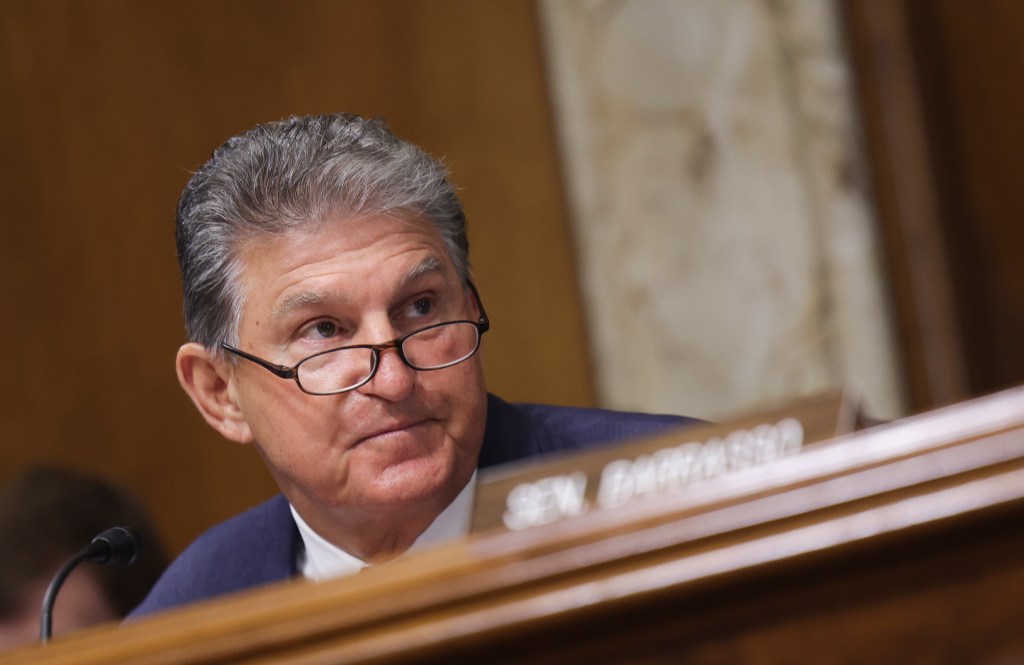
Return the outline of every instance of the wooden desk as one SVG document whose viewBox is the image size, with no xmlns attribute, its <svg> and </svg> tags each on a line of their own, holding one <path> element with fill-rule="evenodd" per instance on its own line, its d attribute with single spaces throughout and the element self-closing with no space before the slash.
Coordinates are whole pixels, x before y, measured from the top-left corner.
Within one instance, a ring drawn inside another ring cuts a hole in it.
<svg viewBox="0 0 1024 665">
<path fill-rule="evenodd" d="M 121 628 L 101 627 L 1 658 L 0 663 L 294 663 L 752 663 L 974 663 L 1000 665 L 1024 661 L 1024 387 L 840 437 L 769 466 L 714 479 L 679 492 L 522 531 L 486 532 L 349 578 L 314 585 L 297 581 L 191 606 Z"/>
</svg>

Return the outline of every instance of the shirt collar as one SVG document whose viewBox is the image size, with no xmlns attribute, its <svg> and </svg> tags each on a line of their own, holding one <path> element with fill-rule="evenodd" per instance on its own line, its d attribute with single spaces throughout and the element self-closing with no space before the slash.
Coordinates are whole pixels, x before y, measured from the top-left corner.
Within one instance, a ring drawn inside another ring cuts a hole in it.
<svg viewBox="0 0 1024 665">
<path fill-rule="evenodd" d="M 290 510 L 303 542 L 304 548 L 298 555 L 297 568 L 306 579 L 318 581 L 357 573 L 369 564 L 324 539 L 307 524 L 290 503 Z M 409 550 L 413 550 L 468 534 L 470 526 L 477 476 L 475 471 L 470 480 L 459 494 L 416 540 Z"/>
</svg>

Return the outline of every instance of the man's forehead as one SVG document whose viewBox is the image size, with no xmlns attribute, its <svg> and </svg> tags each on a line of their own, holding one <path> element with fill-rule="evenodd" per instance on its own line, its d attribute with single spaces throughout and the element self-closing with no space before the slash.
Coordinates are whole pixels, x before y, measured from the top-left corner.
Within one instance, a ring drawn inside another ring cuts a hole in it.
<svg viewBox="0 0 1024 665">
<path fill-rule="evenodd" d="M 320 220 L 311 220 L 305 224 L 277 232 L 252 234 L 239 239 L 234 251 L 241 270 L 242 282 L 252 289 L 259 283 L 270 283 L 289 273 L 303 270 L 308 265 L 333 262 L 337 257 L 350 251 L 357 252 L 352 256 L 358 259 L 359 252 L 368 251 L 367 256 L 374 257 L 379 248 L 383 248 L 384 256 L 393 251 L 401 253 L 420 246 L 422 252 L 430 255 L 407 270 L 408 274 L 396 276 L 401 281 L 408 281 L 426 272 L 443 271 L 451 264 L 448 246 L 436 225 L 424 217 L 391 214 L 346 216 L 336 212 Z M 382 277 L 379 264 L 374 264 L 366 278 L 378 279 Z"/>
<path fill-rule="evenodd" d="M 343 289 L 333 288 L 327 290 L 304 290 L 292 293 L 286 293 L 275 306 L 273 312 L 277 316 L 284 315 L 294 310 L 325 303 L 351 304 L 354 299 L 352 293 Z M 395 279 L 391 290 L 397 294 L 425 276 L 434 274 L 444 276 L 448 269 L 448 264 L 443 257 L 433 254 L 419 261 Z M 380 279 L 381 275 L 374 275 L 369 278 Z"/>
</svg>

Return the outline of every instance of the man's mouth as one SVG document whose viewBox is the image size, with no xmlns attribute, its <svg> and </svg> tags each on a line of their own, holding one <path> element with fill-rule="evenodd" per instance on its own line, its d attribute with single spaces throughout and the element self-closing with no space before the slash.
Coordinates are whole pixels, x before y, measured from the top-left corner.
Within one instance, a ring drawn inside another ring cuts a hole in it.
<svg viewBox="0 0 1024 665">
<path fill-rule="evenodd" d="M 393 423 L 375 430 L 368 434 L 361 437 L 356 441 L 355 445 L 359 445 L 373 441 L 382 441 L 392 437 L 407 433 L 427 423 L 429 419 L 418 419 Z"/>
</svg>

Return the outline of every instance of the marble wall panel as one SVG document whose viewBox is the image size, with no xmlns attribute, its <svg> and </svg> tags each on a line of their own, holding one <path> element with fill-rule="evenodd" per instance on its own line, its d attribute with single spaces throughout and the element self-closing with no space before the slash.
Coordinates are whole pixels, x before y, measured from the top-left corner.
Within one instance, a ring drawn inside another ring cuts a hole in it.
<svg viewBox="0 0 1024 665">
<path fill-rule="evenodd" d="M 873 415 L 890 418 L 903 413 L 902 386 L 851 92 L 851 77 L 833 0 L 540 0 L 549 72 L 574 224 L 579 276 L 586 302 L 600 401 L 608 407 L 673 412 L 715 419 L 843 386 L 862 392 Z"/>
</svg>

